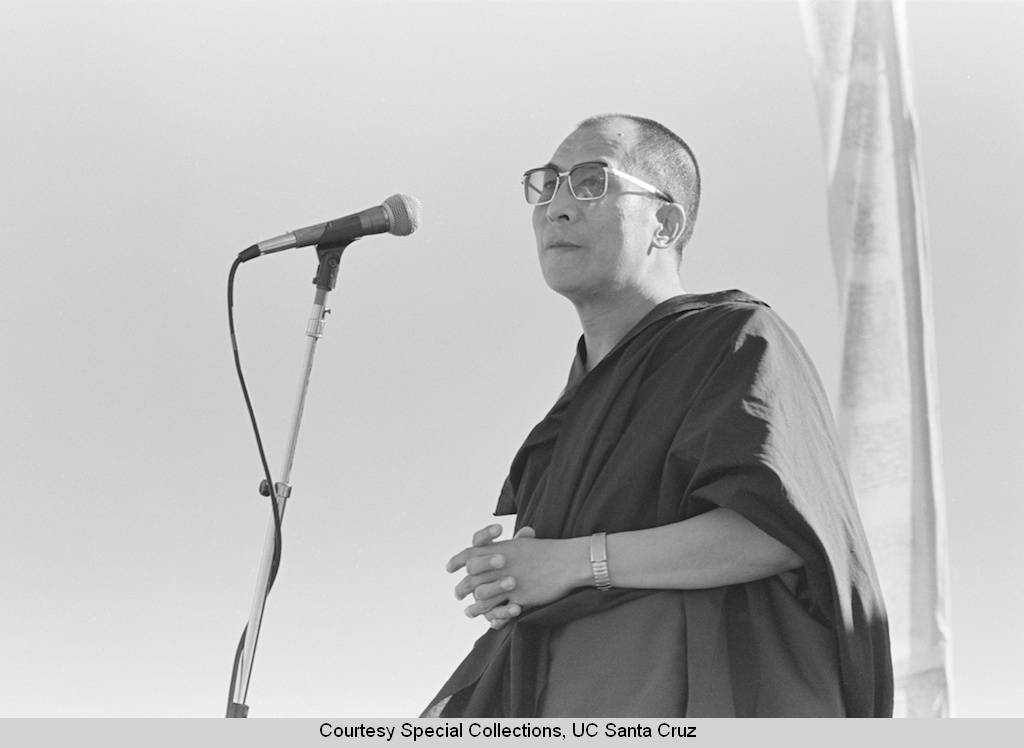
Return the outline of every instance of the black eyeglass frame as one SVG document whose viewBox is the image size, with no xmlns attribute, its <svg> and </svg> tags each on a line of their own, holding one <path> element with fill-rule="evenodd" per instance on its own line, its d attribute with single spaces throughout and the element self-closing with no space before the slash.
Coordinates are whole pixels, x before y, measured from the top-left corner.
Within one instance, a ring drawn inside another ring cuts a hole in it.
<svg viewBox="0 0 1024 748">
<path fill-rule="evenodd" d="M 634 176 L 613 167 L 602 161 L 588 161 L 574 165 L 568 171 L 558 172 L 553 166 L 545 166 L 527 170 L 523 175 L 521 181 L 524 188 L 524 196 L 529 206 L 541 206 L 550 203 L 555 197 L 564 177 L 566 176 L 570 193 L 574 199 L 582 201 L 591 201 L 601 199 L 607 195 L 609 182 L 608 173 L 613 174 L 654 195 L 671 203 L 675 203 L 674 199 L 666 192 Z M 572 176 L 573 172 L 583 167 L 593 167 L 598 166 L 604 170 L 604 189 L 600 195 L 592 196 L 578 196 L 574 188 Z M 555 174 L 555 185 L 548 199 L 532 203 L 529 198 L 528 187 L 529 176 L 539 172 L 550 172 Z"/>
</svg>

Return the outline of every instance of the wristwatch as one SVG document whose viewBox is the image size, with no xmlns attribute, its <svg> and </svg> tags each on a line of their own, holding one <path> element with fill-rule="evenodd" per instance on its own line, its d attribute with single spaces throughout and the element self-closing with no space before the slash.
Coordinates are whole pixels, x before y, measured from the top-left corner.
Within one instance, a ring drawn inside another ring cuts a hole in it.
<svg viewBox="0 0 1024 748">
<path fill-rule="evenodd" d="M 590 558 L 594 582 L 594 586 L 601 590 L 608 590 L 612 588 L 608 571 L 606 537 L 606 532 L 598 532 L 591 535 L 590 544 Z"/>
</svg>

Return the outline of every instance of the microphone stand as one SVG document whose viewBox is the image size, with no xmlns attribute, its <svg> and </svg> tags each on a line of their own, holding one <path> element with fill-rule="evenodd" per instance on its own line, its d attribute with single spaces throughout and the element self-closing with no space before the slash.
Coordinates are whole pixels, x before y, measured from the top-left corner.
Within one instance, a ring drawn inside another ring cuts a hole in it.
<svg viewBox="0 0 1024 748">
<path fill-rule="evenodd" d="M 290 478 L 317 342 L 323 334 L 327 315 L 330 311 L 326 306 L 327 294 L 335 288 L 342 252 L 354 239 L 350 239 L 341 243 L 316 245 L 319 262 L 316 277 L 312 280 L 316 287 L 311 313 L 306 327 L 307 346 L 298 394 L 291 424 L 291 430 L 280 481 L 272 487 L 266 485 L 266 480 L 262 481 L 259 491 L 265 496 L 271 496 L 277 507 L 279 519 L 283 522 L 285 507 L 291 492 Z M 255 593 L 245 634 L 244 648 L 235 679 L 232 684 L 232 697 L 225 717 L 247 718 L 249 708 L 245 703 L 252 671 L 253 661 L 265 605 L 266 596 L 269 591 L 272 560 L 274 555 L 276 531 L 274 518 L 271 517 L 266 533 L 263 551 L 258 570 Z"/>
</svg>

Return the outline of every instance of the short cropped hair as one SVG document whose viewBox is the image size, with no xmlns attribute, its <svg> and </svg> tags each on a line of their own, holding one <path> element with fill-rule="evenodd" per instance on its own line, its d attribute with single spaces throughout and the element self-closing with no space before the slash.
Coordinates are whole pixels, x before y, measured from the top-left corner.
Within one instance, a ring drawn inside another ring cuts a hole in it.
<svg viewBox="0 0 1024 748">
<path fill-rule="evenodd" d="M 625 167 L 630 172 L 666 192 L 685 209 L 687 219 L 686 228 L 677 243 L 678 252 L 682 250 L 688 242 L 695 226 L 700 201 L 701 185 L 699 166 L 689 145 L 679 136 L 657 121 L 628 114 L 611 113 L 592 116 L 579 123 L 577 129 L 611 124 L 616 120 L 625 120 L 635 124 L 639 131 L 638 141 L 628 156 L 629 162 Z"/>
</svg>

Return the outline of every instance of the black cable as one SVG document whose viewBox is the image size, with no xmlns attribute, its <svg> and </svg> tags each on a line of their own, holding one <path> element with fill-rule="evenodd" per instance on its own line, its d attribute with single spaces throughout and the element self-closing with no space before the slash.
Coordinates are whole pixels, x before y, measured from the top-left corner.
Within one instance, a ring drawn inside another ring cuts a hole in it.
<svg viewBox="0 0 1024 748">
<path fill-rule="evenodd" d="M 262 614 L 265 610 L 266 600 L 276 578 L 280 562 L 282 545 L 281 530 L 281 519 L 275 487 L 271 476 L 255 415 L 240 363 L 235 330 L 233 310 L 233 294 L 235 274 L 239 265 L 247 259 L 246 255 L 251 250 L 246 250 L 235 259 L 229 271 L 227 289 L 228 318 L 231 343 L 236 370 L 253 429 L 266 483 L 269 489 L 270 500 L 274 523 L 274 548 L 269 575 L 263 601 L 260 620 L 262 625 Z M 243 630 L 234 657 L 227 701 L 227 712 L 231 714 L 236 682 L 248 625 Z M 245 689 L 247 691 L 253 668 L 250 666 Z M 258 643 L 259 630 L 256 631 L 256 639 Z M 254 643 L 253 658 L 256 653 Z"/>
</svg>

